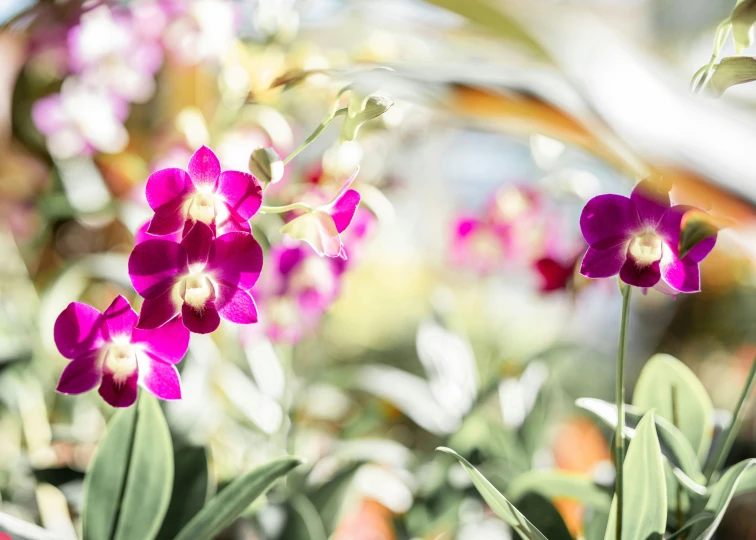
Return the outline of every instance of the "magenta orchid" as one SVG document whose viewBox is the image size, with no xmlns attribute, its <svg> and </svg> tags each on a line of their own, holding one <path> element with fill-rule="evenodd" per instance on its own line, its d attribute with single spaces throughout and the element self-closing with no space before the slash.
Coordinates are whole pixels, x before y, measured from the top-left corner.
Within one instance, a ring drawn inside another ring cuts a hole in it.
<svg viewBox="0 0 756 540">
<path fill-rule="evenodd" d="M 360 193 L 349 187 L 358 173 L 356 171 L 347 181 L 337 196 L 329 203 L 314 208 L 288 222 L 281 230 L 282 233 L 288 234 L 291 238 L 303 241 L 310 245 L 319 256 L 346 258 L 346 253 L 343 241 L 340 235 L 347 229 L 355 215 L 360 202 Z"/>
<path fill-rule="evenodd" d="M 148 204 L 156 212 L 146 232 L 158 236 L 167 235 L 181 231 L 188 232 L 196 222 L 208 225 L 214 235 L 232 232 L 247 232 L 251 230 L 248 221 L 260 208 L 262 201 L 262 187 L 252 174 L 231 170 L 222 172 L 218 158 L 208 147 L 202 146 L 190 158 L 187 171 L 179 168 L 171 168 L 159 170 L 152 174 L 147 181 L 146 194 Z"/>
<path fill-rule="evenodd" d="M 608 194 L 595 197 L 588 202 L 582 212 L 580 224 L 583 235 L 589 246 L 581 265 L 581 274 L 590 278 L 604 278 L 619 274 L 620 279 L 628 285 L 644 288 L 654 287 L 669 294 L 700 292 L 700 279 L 699 264 L 715 246 L 716 236 L 712 236 L 700 241 L 683 257 L 678 256 L 683 215 L 694 208 L 681 205 L 671 206 L 669 193 L 659 191 L 648 181 L 643 181 L 636 186 L 630 197 Z"/>
<path fill-rule="evenodd" d="M 73 301 L 57 318 L 54 329 L 55 342 L 60 353 L 71 361 L 63 372 L 57 387 L 58 392 L 66 394 L 80 394 L 99 386 L 99 393 L 106 402 L 115 407 L 128 407 L 135 402 L 137 395 L 137 386 L 141 386 L 159 398 L 169 400 L 181 399 L 181 386 L 179 376 L 174 364 L 178 363 L 186 353 L 189 341 L 189 333 L 181 322 L 180 317 L 174 317 L 159 329 L 145 330 L 136 328 L 137 315 L 124 297 L 118 296 L 103 313 L 88 305 Z"/>
<path fill-rule="evenodd" d="M 257 281 L 262 268 L 263 258 L 262 249 L 250 233 L 233 231 L 215 238 L 208 224 L 198 221 L 179 243 L 163 239 L 149 239 L 135 246 L 128 263 L 132 284 L 139 294 L 145 298 L 137 324 L 138 328 L 150 329 L 159 327 L 181 313 L 183 324 L 191 331 L 197 333 L 210 333 L 220 325 L 220 317 L 241 325 L 257 322 L 257 308 L 249 291 Z"/>
</svg>

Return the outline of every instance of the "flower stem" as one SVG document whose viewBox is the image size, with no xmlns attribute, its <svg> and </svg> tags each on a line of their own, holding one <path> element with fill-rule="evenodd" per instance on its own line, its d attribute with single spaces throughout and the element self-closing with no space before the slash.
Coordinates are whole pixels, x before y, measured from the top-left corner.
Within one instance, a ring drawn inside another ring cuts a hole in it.
<svg viewBox="0 0 756 540">
<path fill-rule="evenodd" d="M 615 435 L 615 453 L 616 473 L 615 492 L 617 500 L 616 539 L 621 540 L 623 507 L 623 472 L 624 450 L 625 405 L 624 384 L 626 337 L 627 332 L 630 297 L 632 287 L 626 284 L 621 285 L 623 298 L 617 362 L 616 386 L 617 420 Z"/>
<path fill-rule="evenodd" d="M 283 161 L 284 166 L 289 163 L 289 162 L 314 141 L 336 116 L 346 114 L 347 110 L 346 108 L 335 110 L 331 110 L 328 114 L 308 138 L 286 157 Z"/>
<path fill-rule="evenodd" d="M 297 209 L 304 210 L 307 212 L 311 212 L 314 210 L 312 206 L 302 202 L 296 202 L 291 204 L 277 207 L 273 206 L 264 206 L 264 205 L 259 208 L 259 212 L 267 214 L 273 214 L 282 213 Z"/>
<path fill-rule="evenodd" d="M 741 413 L 743 409 L 745 402 L 751 393 L 756 379 L 756 358 L 752 363 L 745 383 L 742 390 L 737 404 L 733 412 L 732 420 L 724 438 L 722 438 L 718 449 L 714 454 L 716 459 L 710 461 L 704 473 L 708 483 L 711 479 L 714 473 L 721 471 L 733 445 L 742 420 Z"/>
</svg>

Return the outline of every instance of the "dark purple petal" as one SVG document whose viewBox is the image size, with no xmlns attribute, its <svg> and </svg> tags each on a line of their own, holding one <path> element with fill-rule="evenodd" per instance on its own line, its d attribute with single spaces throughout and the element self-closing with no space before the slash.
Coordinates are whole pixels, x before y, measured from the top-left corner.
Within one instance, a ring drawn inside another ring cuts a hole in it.
<svg viewBox="0 0 756 540">
<path fill-rule="evenodd" d="M 198 310 L 189 305 L 184 303 L 181 310 L 184 325 L 192 332 L 200 334 L 206 334 L 212 332 L 217 329 L 220 323 L 220 317 L 213 300 L 208 300 L 202 309 Z"/>
<path fill-rule="evenodd" d="M 157 212 L 160 209 L 172 209 L 181 206 L 189 193 L 194 192 L 194 187 L 186 171 L 178 168 L 167 168 L 155 172 L 148 178 L 146 188 L 146 195 L 147 201 L 151 208 Z M 164 210 L 158 213 L 164 214 L 171 213 Z"/>
<path fill-rule="evenodd" d="M 174 235 L 180 231 L 181 231 L 185 223 L 186 219 L 179 207 L 171 213 L 161 215 L 155 214 L 148 225 L 146 232 L 154 236 L 165 236 Z"/>
<path fill-rule="evenodd" d="M 123 296 L 119 295 L 113 301 L 103 314 L 104 321 L 109 340 L 114 340 L 120 337 L 130 340 L 132 334 L 132 330 L 137 322 L 138 316 L 131 307 L 129 303 Z"/>
<path fill-rule="evenodd" d="M 686 263 L 699 263 L 709 254 L 716 244 L 717 236 L 715 235 L 703 239 L 696 244 L 688 253 L 683 260 Z"/>
<path fill-rule="evenodd" d="M 120 378 L 116 379 L 111 371 L 105 366 L 103 369 L 103 375 L 99 391 L 99 393 L 104 400 L 113 407 L 122 408 L 129 407 L 136 401 L 137 393 L 138 370 L 136 369 L 129 375 L 124 378 Z"/>
<path fill-rule="evenodd" d="M 666 246 L 663 249 L 664 253 L 661 262 L 661 274 L 664 281 L 673 288 L 678 291 L 686 293 L 693 293 L 701 291 L 700 282 L 700 273 L 698 263 L 687 263 L 678 259 L 671 249 Z"/>
<path fill-rule="evenodd" d="M 248 292 L 225 284 L 220 283 L 216 303 L 219 314 L 225 319 L 238 324 L 247 324 L 256 323 L 258 319 L 257 309 L 254 300 Z"/>
<path fill-rule="evenodd" d="M 251 233 L 251 227 L 248 221 L 245 220 L 239 216 L 233 214 L 229 214 L 224 219 L 220 220 L 215 224 L 216 230 L 215 236 L 221 236 L 233 232 L 238 232 Z"/>
<path fill-rule="evenodd" d="M 181 242 L 186 251 L 189 265 L 198 264 L 204 265 L 207 262 L 209 253 L 213 242 L 214 235 L 212 230 L 207 224 L 197 221 L 185 235 Z"/>
<path fill-rule="evenodd" d="M 360 203 L 360 194 L 356 190 L 350 189 L 343 193 L 329 205 L 325 210 L 333 219 L 336 226 L 337 232 L 341 233 L 346 229 L 351 222 Z"/>
<path fill-rule="evenodd" d="M 97 386 L 100 382 L 102 378 L 102 373 L 99 361 L 99 351 L 94 351 L 72 360 L 63 371 L 57 386 L 56 391 L 64 394 L 78 394 L 89 391 Z"/>
<path fill-rule="evenodd" d="M 670 207 L 670 202 L 669 193 L 662 191 L 654 184 L 647 180 L 643 180 L 633 190 L 630 198 L 637 210 L 640 222 L 643 227 L 651 227 L 655 229 L 657 225 Z"/>
<path fill-rule="evenodd" d="M 652 287 L 658 283 L 661 277 L 660 270 L 660 265 L 658 261 L 648 265 L 639 265 L 630 259 L 627 259 L 625 263 L 622 267 L 619 274 L 622 281 L 629 285 L 645 288 Z"/>
<path fill-rule="evenodd" d="M 699 211 L 694 207 L 686 205 L 677 205 L 672 207 L 666 212 L 658 226 L 657 232 L 665 241 L 674 254 L 676 259 L 679 254 L 679 247 L 682 228 L 682 222 L 686 213 L 690 211 Z M 701 262 L 710 252 L 716 244 L 717 236 L 712 236 L 702 240 L 692 248 L 684 259 L 685 264 L 689 264 Z"/>
<path fill-rule="evenodd" d="M 181 399 L 181 385 L 179 375 L 176 368 L 173 364 L 164 362 L 153 356 L 149 353 L 145 353 L 139 357 L 139 369 L 141 377 L 141 385 L 157 397 L 166 400 L 174 400 Z"/>
<path fill-rule="evenodd" d="M 175 283 L 176 279 L 188 271 L 188 263 L 186 250 L 181 244 L 161 239 L 152 239 L 136 245 L 129 258 L 128 264 L 129 274 L 134 287 L 140 295 L 146 298 L 154 298 L 164 293 Z"/>
<path fill-rule="evenodd" d="M 174 302 L 173 291 L 170 287 L 161 295 L 151 298 L 145 298 L 140 311 L 139 319 L 135 329 L 148 330 L 158 328 L 170 321 L 180 313 L 181 304 Z"/>
<path fill-rule="evenodd" d="M 626 240 L 636 231 L 640 228 L 638 213 L 629 198 L 612 194 L 605 194 L 593 198 L 587 203 L 582 212 L 580 220 L 581 231 L 589 246 L 599 249 L 603 249 L 620 244 Z"/>
<path fill-rule="evenodd" d="M 271 250 L 270 256 L 278 259 L 278 270 L 281 275 L 286 275 L 293 269 L 306 259 L 309 253 L 302 246 L 297 246 L 295 247 L 283 247 L 275 248 Z"/>
<path fill-rule="evenodd" d="M 247 233 L 229 233 L 216 238 L 211 248 L 206 271 L 213 273 L 216 279 L 244 290 L 252 288 L 257 281 L 262 268 L 263 260 L 262 249 L 252 235 Z"/>
<path fill-rule="evenodd" d="M 581 263 L 580 273 L 584 276 L 590 278 L 604 278 L 613 276 L 619 273 L 626 260 L 627 243 L 623 243 L 606 249 L 601 250 L 589 247 Z"/>
<path fill-rule="evenodd" d="M 134 236 L 134 245 L 139 244 L 147 240 L 154 239 L 158 239 L 158 236 L 147 232 L 151 222 L 148 221 L 138 228 Z M 178 232 L 174 233 L 171 233 L 167 235 L 160 235 L 159 239 L 168 240 L 174 242 L 180 242 L 181 238 L 181 234 Z"/>
<path fill-rule="evenodd" d="M 88 305 L 73 301 L 58 317 L 54 326 L 54 338 L 57 348 L 63 356 L 70 359 L 81 356 L 100 347 L 103 340 L 101 332 L 101 313 L 94 308 Z"/>
<path fill-rule="evenodd" d="M 250 219 L 258 210 L 262 203 L 262 188 L 256 178 L 250 174 L 237 171 L 225 171 L 220 174 L 217 192 L 225 199 L 230 212 L 237 215 L 244 220 Z"/>
<path fill-rule="evenodd" d="M 176 316 L 166 323 L 158 327 L 147 330 L 135 328 L 132 335 L 132 342 L 137 343 L 141 343 L 145 349 L 161 360 L 171 363 L 177 363 L 182 360 L 187 351 L 190 337 L 190 332 L 185 326 L 180 316 Z M 144 306 L 142 310 L 144 313 Z"/>
<path fill-rule="evenodd" d="M 199 188 L 202 187 L 210 187 L 215 191 L 220 173 L 220 164 L 218 159 L 211 149 L 205 146 L 201 146 L 191 157 L 188 166 L 188 172 L 194 185 Z"/>
</svg>

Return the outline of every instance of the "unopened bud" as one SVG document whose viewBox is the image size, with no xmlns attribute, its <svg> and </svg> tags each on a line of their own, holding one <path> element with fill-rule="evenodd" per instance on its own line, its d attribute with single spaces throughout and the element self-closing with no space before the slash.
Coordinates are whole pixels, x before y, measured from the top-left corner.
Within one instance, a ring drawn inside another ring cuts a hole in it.
<svg viewBox="0 0 756 540">
<path fill-rule="evenodd" d="M 269 147 L 259 147 L 252 152 L 249 161 L 249 168 L 252 173 L 259 181 L 273 183 L 280 181 L 283 176 L 284 170 L 284 166 L 280 157 L 274 149 Z"/>
<path fill-rule="evenodd" d="M 342 125 L 340 136 L 340 142 L 351 141 L 355 139 L 358 131 L 363 124 L 382 115 L 393 106 L 393 101 L 385 96 L 373 95 L 362 101 L 361 106 L 357 111 L 350 100 L 350 107 Z"/>
</svg>

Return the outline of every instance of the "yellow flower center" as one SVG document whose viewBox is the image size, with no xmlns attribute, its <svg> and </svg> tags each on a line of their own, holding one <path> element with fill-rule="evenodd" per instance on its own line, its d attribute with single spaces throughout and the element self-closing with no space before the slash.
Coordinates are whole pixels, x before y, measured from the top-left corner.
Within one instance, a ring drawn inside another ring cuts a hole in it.
<svg viewBox="0 0 756 540">
<path fill-rule="evenodd" d="M 215 220 L 216 214 L 215 201 L 213 193 L 199 193 L 193 197 L 189 209 L 189 216 L 196 221 L 200 221 L 206 224 L 210 224 Z"/>
<path fill-rule="evenodd" d="M 134 348 L 128 344 L 114 344 L 108 348 L 106 355 L 105 363 L 108 370 L 112 372 L 114 380 L 119 383 L 125 381 L 137 368 L 136 354 Z"/>
<path fill-rule="evenodd" d="M 635 262 L 642 266 L 647 266 L 660 260 L 662 256 L 662 241 L 660 237 L 654 233 L 650 232 L 646 232 L 633 238 L 629 245 L 628 252 Z"/>
<path fill-rule="evenodd" d="M 201 274 L 190 274 L 181 282 L 181 297 L 185 303 L 198 310 L 203 308 L 213 292 L 212 286 L 208 278 Z"/>
</svg>

